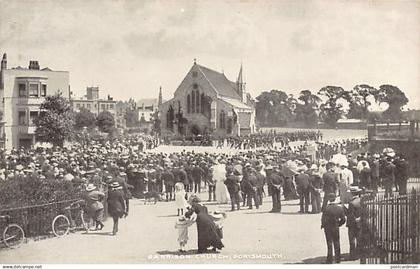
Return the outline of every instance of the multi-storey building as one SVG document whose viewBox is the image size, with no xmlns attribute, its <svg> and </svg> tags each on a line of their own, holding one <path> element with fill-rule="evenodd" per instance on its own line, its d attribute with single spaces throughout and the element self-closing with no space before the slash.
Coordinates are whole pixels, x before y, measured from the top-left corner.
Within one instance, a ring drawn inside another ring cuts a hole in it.
<svg viewBox="0 0 420 269">
<path fill-rule="evenodd" d="M 99 87 L 87 87 L 87 93 L 84 98 L 72 98 L 71 101 L 73 111 L 78 112 L 83 109 L 85 109 L 91 112 L 97 116 L 100 113 L 104 111 L 108 111 L 113 114 L 115 120 L 116 114 L 116 106 L 117 102 L 113 100 L 113 98 L 108 95 L 107 99 L 100 99 L 99 92 Z"/>
<path fill-rule="evenodd" d="M 48 68 L 40 68 L 38 61 L 30 61 L 28 68 L 19 67 L 11 68 L 7 68 L 7 55 L 3 54 L 0 73 L 0 94 L 2 118 L 1 123 L 0 146 L 9 150 L 13 148 L 28 147 L 34 145 L 36 141 L 35 134 L 35 127 L 32 121 L 41 113 L 40 106 L 46 96 L 61 93 L 64 97 L 68 98 L 69 88 L 69 71 L 54 71 Z"/>
</svg>

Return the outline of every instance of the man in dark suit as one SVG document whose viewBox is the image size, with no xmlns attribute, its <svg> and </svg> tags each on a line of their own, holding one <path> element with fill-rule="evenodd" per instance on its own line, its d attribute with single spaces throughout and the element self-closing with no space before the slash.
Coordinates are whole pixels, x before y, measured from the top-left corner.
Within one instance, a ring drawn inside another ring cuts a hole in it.
<svg viewBox="0 0 420 269">
<path fill-rule="evenodd" d="M 272 166 L 267 166 L 266 169 L 267 170 L 273 169 L 273 171 L 267 179 L 268 187 L 269 187 L 272 198 L 273 207 L 271 211 L 270 212 L 272 213 L 281 212 L 281 187 L 283 186 L 284 182 L 284 177 L 280 170 L 278 166 L 270 167 Z"/>
<path fill-rule="evenodd" d="M 350 247 L 350 259 L 353 260 L 357 259 L 359 254 L 358 251 L 358 247 L 361 229 L 361 200 L 360 196 L 363 190 L 359 190 L 352 193 L 356 195 L 349 204 L 349 208 L 345 211 L 347 218 L 346 225 L 348 229 L 348 235 Z"/>
<path fill-rule="evenodd" d="M 327 246 L 327 258 L 326 263 L 330 264 L 333 260 L 333 256 L 332 249 L 334 245 L 335 262 L 340 264 L 341 258 L 339 229 L 339 227 L 343 225 L 346 221 L 345 213 L 344 208 L 337 203 L 335 203 L 336 195 L 332 193 L 326 194 L 326 199 L 328 199 L 329 203 L 325 208 L 322 215 L 321 222 L 321 229 L 325 229 L 324 230 Z"/>
<path fill-rule="evenodd" d="M 239 193 L 240 189 L 239 180 L 239 172 L 235 170 L 234 172 L 233 169 L 228 169 L 225 182 L 224 183 L 226 184 L 228 192 L 229 192 L 231 203 L 231 211 L 235 211 L 235 205 L 237 206 L 237 210 L 240 210 L 240 206 Z"/>
<path fill-rule="evenodd" d="M 295 179 L 297 190 L 299 196 L 300 204 L 300 209 L 299 213 L 308 213 L 309 201 L 309 189 L 310 179 L 308 173 L 307 175 L 302 167 L 299 171 L 301 173 L 297 175 Z"/>
<path fill-rule="evenodd" d="M 332 194 L 336 195 L 338 184 L 335 174 L 333 171 L 335 165 L 332 163 L 327 163 L 326 167 L 327 171 L 328 172 L 325 172 L 322 178 L 324 183 L 323 187 L 324 195 L 322 207 L 322 211 L 324 210 L 328 202 L 328 197 L 327 199 L 328 194 Z"/>
<path fill-rule="evenodd" d="M 392 189 L 394 185 L 395 181 L 395 164 L 394 166 L 392 157 L 386 157 L 386 162 L 383 167 L 383 183 L 385 190 L 385 197 L 388 198 L 393 196 L 393 191 Z"/>
<path fill-rule="evenodd" d="M 399 193 L 400 195 L 404 195 L 407 194 L 407 190 L 408 170 L 408 162 L 402 157 L 400 157 L 395 163 L 396 167 L 395 168 L 395 174 L 396 184 L 398 185 Z"/>
</svg>

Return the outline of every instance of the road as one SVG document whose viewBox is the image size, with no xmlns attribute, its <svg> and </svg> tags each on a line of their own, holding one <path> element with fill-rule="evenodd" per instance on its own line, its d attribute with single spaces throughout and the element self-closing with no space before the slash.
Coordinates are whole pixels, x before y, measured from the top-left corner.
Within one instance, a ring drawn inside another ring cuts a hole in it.
<svg viewBox="0 0 420 269">
<path fill-rule="evenodd" d="M 119 233 L 115 236 L 109 235 L 112 228 L 112 220 L 108 219 L 105 223 L 105 228 L 101 231 L 93 231 L 87 234 L 79 232 L 60 238 L 50 238 L 38 241 L 30 241 L 17 249 L 0 249 L 0 263 L 30 263 L 34 264 L 69 263 L 169 263 L 323 263 L 326 255 L 326 246 L 323 232 L 320 228 L 320 214 L 298 214 L 298 200 L 283 202 L 282 213 L 267 213 L 271 208 L 270 198 L 265 198 L 263 206 L 258 209 L 249 210 L 244 208 L 239 211 L 229 212 L 224 224 L 224 240 L 225 248 L 217 254 L 196 254 L 197 244 L 197 234 L 195 225 L 190 227 L 189 231 L 190 239 L 187 245 L 187 255 L 180 255 L 177 251 L 177 232 L 174 228 L 174 224 L 177 218 L 174 202 L 160 202 L 155 205 L 144 205 L 142 200 L 131 200 L 129 217 L 121 220 Z M 341 239 L 342 253 L 348 253 L 347 229 L 343 226 L 340 231 Z M 230 205 L 218 205 L 214 203 L 208 203 L 209 212 L 215 209 L 229 211 Z M 200 196 L 205 197 L 206 192 Z"/>
</svg>

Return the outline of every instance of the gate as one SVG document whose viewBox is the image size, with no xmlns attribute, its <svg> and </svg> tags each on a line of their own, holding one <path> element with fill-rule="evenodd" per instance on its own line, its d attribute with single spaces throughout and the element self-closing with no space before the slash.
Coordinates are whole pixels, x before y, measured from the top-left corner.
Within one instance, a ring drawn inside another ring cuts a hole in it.
<svg viewBox="0 0 420 269">
<path fill-rule="evenodd" d="M 360 241 L 361 264 L 393 264 L 397 263 L 410 264 L 420 263 L 420 194 L 414 189 L 407 195 L 402 195 L 390 198 L 378 197 L 373 198 L 367 197 L 362 197 L 361 203 L 362 209 L 361 221 L 362 225 Z"/>
</svg>

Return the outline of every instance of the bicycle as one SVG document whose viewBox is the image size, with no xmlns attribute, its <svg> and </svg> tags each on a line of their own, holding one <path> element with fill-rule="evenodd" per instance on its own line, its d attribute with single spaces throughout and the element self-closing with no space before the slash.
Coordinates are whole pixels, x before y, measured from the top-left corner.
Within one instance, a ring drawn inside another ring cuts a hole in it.
<svg viewBox="0 0 420 269">
<path fill-rule="evenodd" d="M 57 215 L 52 222 L 52 230 L 53 234 L 57 237 L 61 237 L 68 234 L 71 230 L 73 232 L 79 229 L 83 229 L 86 233 L 89 231 L 90 221 L 90 217 L 86 214 L 85 209 L 85 200 L 79 200 L 74 202 L 68 206 L 64 208 L 64 214 Z"/>
<path fill-rule="evenodd" d="M 2 220 L 6 223 L 6 225 L 3 231 L 1 241 L 9 248 L 15 248 L 20 246 L 25 240 L 25 235 L 24 231 L 21 226 L 15 223 L 10 223 L 10 218 L 12 218 L 8 215 L 2 215 L 0 218 Z"/>
</svg>

